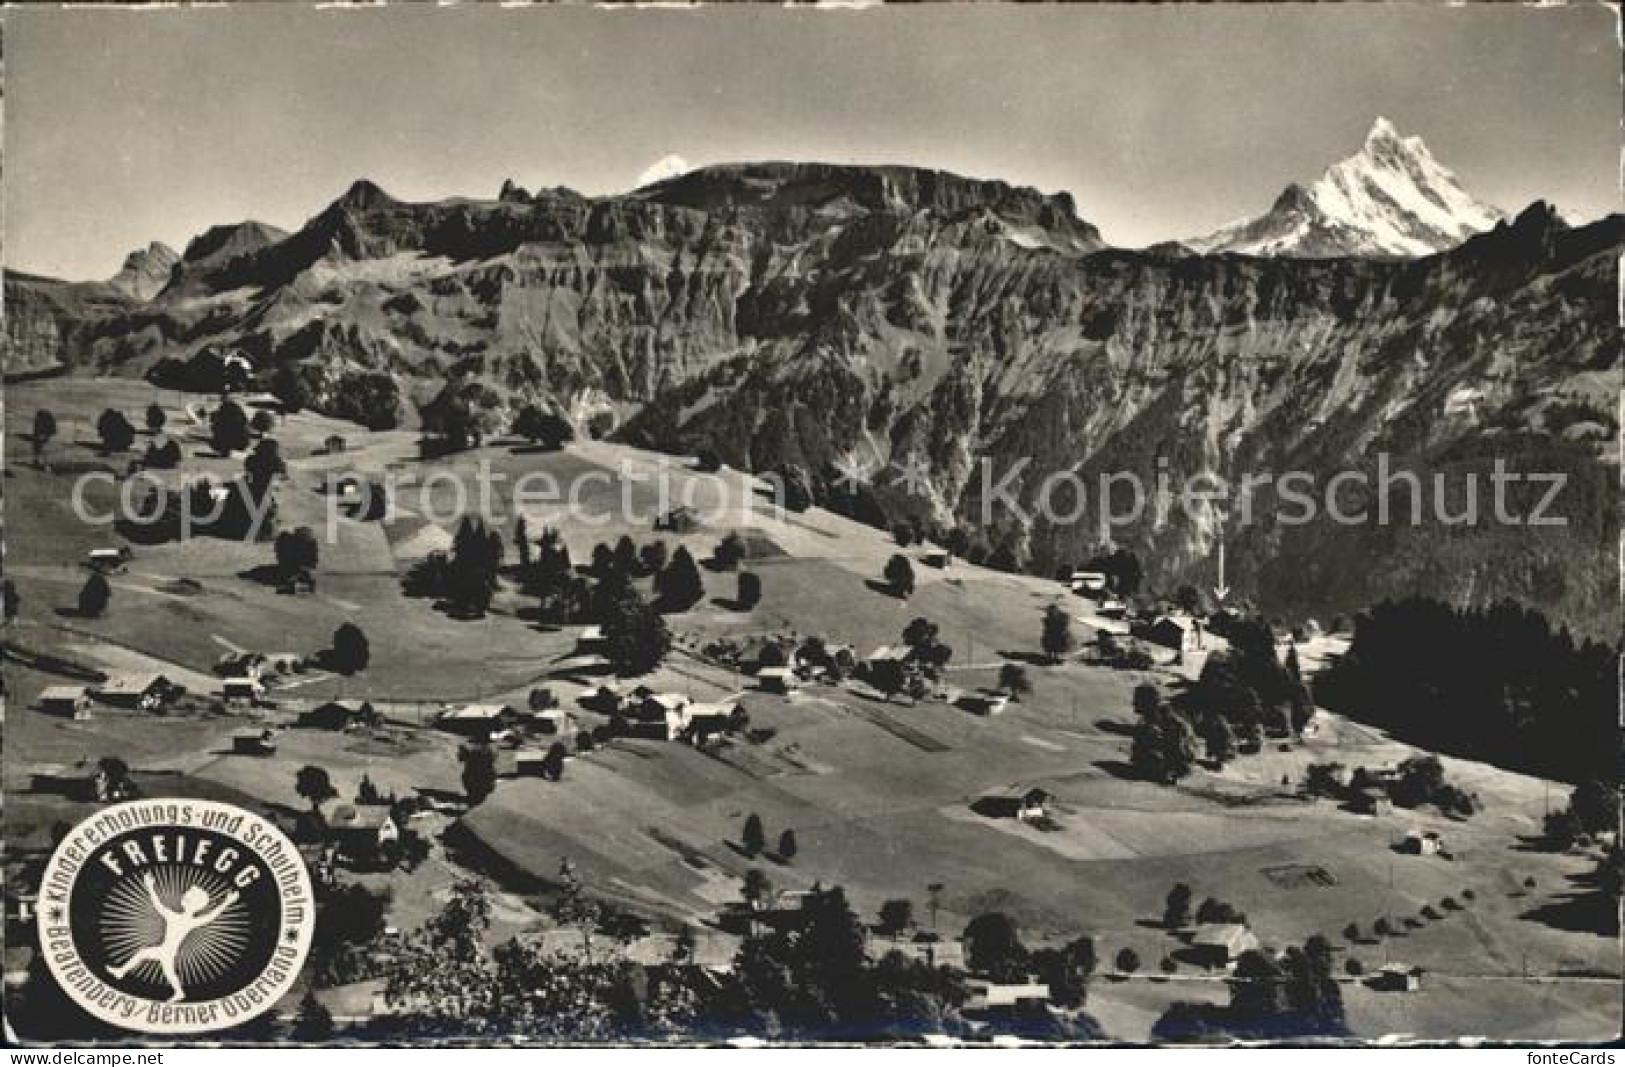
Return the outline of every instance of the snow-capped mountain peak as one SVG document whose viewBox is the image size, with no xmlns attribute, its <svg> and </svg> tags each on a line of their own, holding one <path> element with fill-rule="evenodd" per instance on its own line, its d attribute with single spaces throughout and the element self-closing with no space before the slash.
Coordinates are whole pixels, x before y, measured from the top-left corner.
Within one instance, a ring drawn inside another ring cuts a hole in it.
<svg viewBox="0 0 1625 1067">
<path fill-rule="evenodd" d="M 1312 185 L 1290 185 L 1263 216 L 1230 224 L 1209 235 L 1184 242 L 1198 252 L 1230 252 L 1310 258 L 1340 256 L 1414 257 L 1440 252 L 1494 226 L 1504 217 L 1501 211 L 1474 198 L 1451 171 L 1437 161 L 1419 136 L 1403 137 L 1387 118 L 1377 117 L 1358 152 L 1332 165 Z"/>
</svg>

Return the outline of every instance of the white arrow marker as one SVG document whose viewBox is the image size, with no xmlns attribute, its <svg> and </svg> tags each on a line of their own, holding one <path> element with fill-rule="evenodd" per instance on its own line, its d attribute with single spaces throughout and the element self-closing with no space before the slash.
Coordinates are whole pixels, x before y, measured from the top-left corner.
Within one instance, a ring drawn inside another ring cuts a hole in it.
<svg viewBox="0 0 1625 1067">
<path fill-rule="evenodd" d="M 1222 537 L 1218 544 L 1218 571 L 1217 584 L 1213 587 L 1217 598 L 1222 601 L 1230 591 L 1225 582 L 1225 552 L 1224 543 Z"/>
</svg>

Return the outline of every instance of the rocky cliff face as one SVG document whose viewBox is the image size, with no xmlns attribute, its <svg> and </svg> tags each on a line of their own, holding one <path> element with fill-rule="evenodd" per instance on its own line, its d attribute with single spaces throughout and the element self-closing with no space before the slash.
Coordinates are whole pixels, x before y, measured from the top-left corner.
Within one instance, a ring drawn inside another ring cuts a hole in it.
<svg viewBox="0 0 1625 1067">
<path fill-rule="evenodd" d="M 916 458 L 929 476 L 911 492 L 877 477 L 863 506 L 968 526 L 1039 566 L 1070 562 L 1106 535 L 1141 550 L 1159 584 L 1210 580 L 1211 554 L 1222 535 L 1233 553 L 1232 584 L 1276 610 L 1329 612 L 1416 577 L 1459 601 L 1515 592 L 1589 626 L 1608 603 L 1603 529 L 1525 539 L 1524 564 L 1493 565 L 1494 532 L 1468 531 L 1446 538 L 1237 520 L 1233 507 L 1154 515 L 1102 532 L 1093 477 L 1102 472 L 1225 476 L 1299 468 L 1325 475 L 1386 450 L 1426 470 L 1473 466 L 1494 446 L 1522 462 L 1565 463 L 1591 481 L 1603 476 L 1619 366 L 1612 280 L 1625 229 L 1619 218 L 1572 231 L 1543 205 L 1447 254 L 1414 261 L 1269 259 L 1107 250 L 1067 197 L 909 168 L 766 164 L 705 169 L 616 197 L 589 199 L 563 188 L 530 193 L 509 182 L 498 200 L 407 204 L 362 181 L 292 235 L 239 227 L 194 241 L 155 300 L 65 303 L 49 282 L 8 277 L 8 366 L 54 358 L 102 374 L 178 373 L 200 359 L 241 351 L 268 377 L 309 379 L 315 404 L 381 425 L 454 385 L 477 384 L 494 420 L 522 399 L 544 399 L 578 415 L 611 412 L 627 440 L 673 450 L 709 449 L 740 467 L 791 472 L 826 497 L 839 491 L 839 461 L 874 467 Z M 1078 515 L 1063 523 L 1035 515 L 1048 474 L 1078 473 L 1091 498 L 1075 510 L 1063 487 L 1051 506 Z M 983 524 L 981 460 L 1006 484 L 1020 508 L 997 507 Z"/>
<path fill-rule="evenodd" d="M 108 282 L 117 290 L 136 301 L 146 301 L 157 295 L 168 283 L 173 268 L 180 258 L 179 254 L 161 242 L 153 242 L 147 248 L 132 252 L 125 260 L 120 271 Z"/>
</svg>

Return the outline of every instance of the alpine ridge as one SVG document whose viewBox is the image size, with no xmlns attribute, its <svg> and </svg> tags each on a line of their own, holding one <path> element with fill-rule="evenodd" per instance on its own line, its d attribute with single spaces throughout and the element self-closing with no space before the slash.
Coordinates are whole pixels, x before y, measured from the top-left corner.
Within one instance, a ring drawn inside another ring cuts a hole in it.
<svg viewBox="0 0 1625 1067">
<path fill-rule="evenodd" d="M 13 374 L 58 367 L 217 392 L 225 355 L 240 354 L 287 401 L 375 427 L 412 426 L 428 404 L 468 403 L 489 434 L 505 431 L 522 403 L 547 404 L 587 430 L 680 455 L 703 450 L 738 468 L 785 474 L 824 503 L 882 522 L 908 518 L 971 530 L 987 557 L 1041 570 L 1083 559 L 1105 538 L 1139 551 L 1157 584 L 1208 583 L 1215 545 L 1225 539 L 1231 586 L 1271 611 L 1349 611 L 1387 593 L 1430 592 L 1460 604 L 1517 596 L 1574 625 L 1601 632 L 1613 614 L 1608 509 L 1597 503 L 1614 476 L 1619 350 L 1613 321 L 1615 261 L 1625 242 L 1620 216 L 1572 229 L 1544 203 L 1434 256 L 1240 257 L 1178 247 L 1141 251 L 1110 249 L 1068 196 L 920 168 L 756 162 L 699 169 L 615 197 L 506 185 L 500 198 L 408 203 L 363 180 L 291 234 L 253 223 L 216 228 L 191 242 L 164 290 L 141 302 L 108 285 L 7 275 L 6 371 Z M 1168 470 L 1174 478 L 1300 469 L 1323 474 L 1366 464 L 1381 451 L 1423 473 L 1477 469 L 1493 452 L 1527 468 L 1570 471 L 1569 528 L 1417 532 L 1324 525 L 1228 527 L 1220 508 L 1142 517 L 1104 532 L 1091 506 L 1064 523 L 1009 511 L 982 523 L 983 463 L 998 476 L 1025 462 L 1011 489 L 1029 513 L 1048 474 Z M 918 458 L 931 475 L 923 493 L 905 493 L 880 478 L 856 500 L 842 496 L 837 464 L 854 453 L 879 466 Z M 1421 166 L 1421 150 L 1377 128 L 1344 186 L 1376 195 L 1354 177 Z"/>
</svg>

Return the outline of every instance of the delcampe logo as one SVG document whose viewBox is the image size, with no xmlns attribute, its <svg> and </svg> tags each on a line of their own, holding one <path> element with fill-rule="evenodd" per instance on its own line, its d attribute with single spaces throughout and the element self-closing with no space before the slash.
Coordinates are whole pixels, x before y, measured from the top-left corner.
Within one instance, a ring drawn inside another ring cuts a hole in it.
<svg viewBox="0 0 1625 1067">
<path fill-rule="evenodd" d="M 109 806 L 74 827 L 52 854 L 40 887 L 38 916 L 40 949 L 53 976 L 68 996 L 99 1019 L 134 1031 L 169 1034 L 201 1033 L 239 1025 L 270 1009 L 293 986 L 308 952 L 316 911 L 305 862 L 285 834 L 257 814 L 229 805 L 188 799 L 150 799 Z"/>
</svg>

